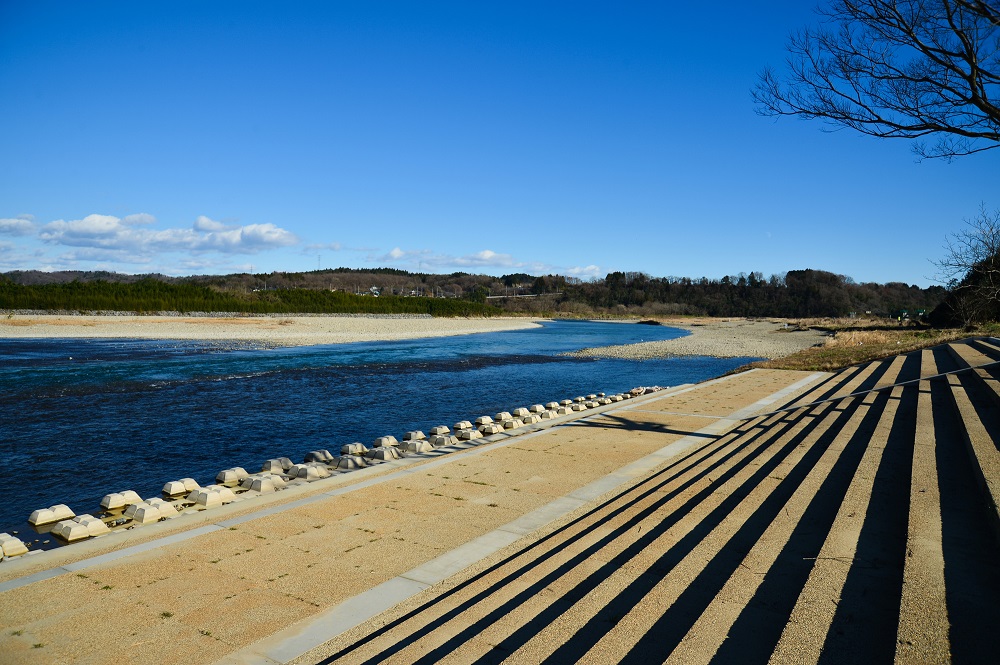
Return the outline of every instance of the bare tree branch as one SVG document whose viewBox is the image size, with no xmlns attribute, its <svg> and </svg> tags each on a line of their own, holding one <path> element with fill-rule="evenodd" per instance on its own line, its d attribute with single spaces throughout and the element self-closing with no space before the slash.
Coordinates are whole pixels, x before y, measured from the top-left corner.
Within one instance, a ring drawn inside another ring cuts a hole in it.
<svg viewBox="0 0 1000 665">
<path fill-rule="evenodd" d="M 820 28 L 803 30 L 791 36 L 788 43 L 787 74 L 782 78 L 771 68 L 763 69 L 752 92 L 757 112 L 770 117 L 790 115 L 820 120 L 876 137 L 915 139 L 914 150 L 922 157 L 951 159 L 1000 147 L 1000 0 L 832 0 L 830 7 L 818 11 L 823 20 Z M 919 139 L 933 136 L 935 141 L 929 146 Z"/>
</svg>

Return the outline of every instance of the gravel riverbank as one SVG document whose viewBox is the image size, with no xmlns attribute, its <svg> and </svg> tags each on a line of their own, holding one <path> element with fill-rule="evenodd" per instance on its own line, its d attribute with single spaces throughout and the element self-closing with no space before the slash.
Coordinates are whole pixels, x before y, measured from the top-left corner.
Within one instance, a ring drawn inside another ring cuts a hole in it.
<svg viewBox="0 0 1000 665">
<path fill-rule="evenodd" d="M 458 318 L 349 316 L 153 316 L 107 315 L 14 315 L 0 318 L 0 338 L 107 338 L 208 340 L 251 343 L 269 348 L 369 341 L 386 341 L 522 329 L 539 325 L 536 319 L 518 318 Z"/>
<path fill-rule="evenodd" d="M 740 319 L 702 319 L 694 321 L 663 320 L 664 325 L 688 330 L 691 334 L 678 339 L 585 349 L 567 354 L 578 357 L 597 357 L 638 360 L 677 356 L 745 357 L 780 358 L 810 347 L 822 344 L 826 334 L 813 330 L 799 330 L 781 323 Z"/>
</svg>

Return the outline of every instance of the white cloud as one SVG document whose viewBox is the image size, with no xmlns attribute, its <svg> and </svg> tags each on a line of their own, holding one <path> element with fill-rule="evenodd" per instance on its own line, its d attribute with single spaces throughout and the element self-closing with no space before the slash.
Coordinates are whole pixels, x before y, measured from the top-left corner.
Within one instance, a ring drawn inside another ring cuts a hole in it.
<svg viewBox="0 0 1000 665">
<path fill-rule="evenodd" d="M 110 252 L 122 252 L 120 260 L 145 262 L 158 253 L 178 251 L 197 252 L 219 252 L 227 254 L 254 254 L 261 251 L 294 245 L 299 241 L 294 234 L 271 223 L 229 227 L 204 216 L 199 216 L 190 228 L 170 228 L 159 230 L 147 228 L 156 222 L 151 215 L 140 213 L 122 218 L 106 215 L 91 214 L 82 219 L 69 221 L 57 220 L 45 225 L 39 234 L 40 239 L 50 244 L 72 247 L 101 249 Z"/>
<path fill-rule="evenodd" d="M 208 217 L 203 215 L 199 215 L 193 225 L 193 228 L 198 231 L 212 232 L 225 230 L 227 228 L 223 223 L 213 220 Z"/>
<path fill-rule="evenodd" d="M 463 266 L 492 267 L 504 267 L 519 266 L 510 254 L 497 253 L 491 250 L 486 249 L 474 254 L 454 259 L 455 265 Z"/>
<path fill-rule="evenodd" d="M 564 273 L 569 276 L 580 277 L 601 277 L 603 272 L 599 266 L 595 265 L 588 265 L 584 267 L 573 267 L 565 270 Z"/>
<path fill-rule="evenodd" d="M 0 234 L 18 236 L 31 235 L 35 230 L 35 225 L 31 219 L 26 219 L 27 216 L 21 216 L 17 218 L 0 218 Z"/>
</svg>

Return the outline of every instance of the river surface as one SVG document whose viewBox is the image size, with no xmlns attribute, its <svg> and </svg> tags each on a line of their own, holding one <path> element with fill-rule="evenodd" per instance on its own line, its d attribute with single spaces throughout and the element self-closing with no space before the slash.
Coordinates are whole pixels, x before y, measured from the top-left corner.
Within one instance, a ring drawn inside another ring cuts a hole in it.
<svg viewBox="0 0 1000 665">
<path fill-rule="evenodd" d="M 639 386 L 671 386 L 714 378 L 753 359 L 692 357 L 640 361 L 569 358 L 558 354 L 589 347 L 669 339 L 688 334 L 677 329 L 639 324 L 555 321 L 533 329 L 403 341 L 263 349 L 214 342 L 101 339 L 0 339 L 0 462 L 3 466 L 4 501 L 0 502 L 0 531 L 17 531 L 25 541 L 37 537 L 25 521 L 33 510 L 65 502 L 78 514 L 97 512 L 102 495 L 133 488 L 144 498 L 156 497 L 165 482 L 191 476 L 204 486 L 222 469 L 238 465 L 256 473 L 265 459 L 286 456 L 299 463 L 310 450 L 327 449 L 337 455 L 342 444 L 358 441 L 370 446 L 374 438 L 430 427 L 594 392 L 618 393 Z"/>
</svg>

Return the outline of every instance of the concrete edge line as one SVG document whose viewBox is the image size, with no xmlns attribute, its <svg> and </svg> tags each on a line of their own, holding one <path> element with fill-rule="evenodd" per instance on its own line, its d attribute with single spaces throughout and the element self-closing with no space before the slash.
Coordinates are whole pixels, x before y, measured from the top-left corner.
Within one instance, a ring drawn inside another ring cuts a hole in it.
<svg viewBox="0 0 1000 665">
<path fill-rule="evenodd" d="M 387 463 L 397 466 L 397 470 L 351 484 L 319 492 L 284 503 L 268 506 L 236 517 L 225 519 L 150 540 L 146 542 L 17 577 L 0 583 L 0 593 L 24 586 L 69 572 L 74 572 L 112 562 L 125 557 L 184 541 L 211 532 L 231 528 L 259 518 L 270 516 L 391 480 L 416 472 L 449 463 L 458 458 L 446 453 L 410 457 Z M 611 410 L 614 405 L 603 405 L 581 417 L 565 416 L 556 422 L 546 423 L 534 430 L 521 433 L 502 433 L 471 442 L 447 452 L 466 452 L 476 454 L 506 446 Z M 665 390 L 632 399 L 641 403 L 663 395 Z"/>
<path fill-rule="evenodd" d="M 303 620 L 216 661 L 216 665 L 269 665 L 286 662 L 298 657 L 431 586 L 442 581 L 518 540 L 661 465 L 665 461 L 706 442 L 705 435 L 719 436 L 742 418 L 720 417 L 713 423 L 580 488 L 490 532 L 476 538 L 440 556 L 312 617 Z M 777 392 L 772 402 L 826 374 L 817 373 Z M 532 436 L 548 430 L 541 430 L 527 435 Z M 765 402 L 770 396 L 750 406 Z"/>
</svg>

